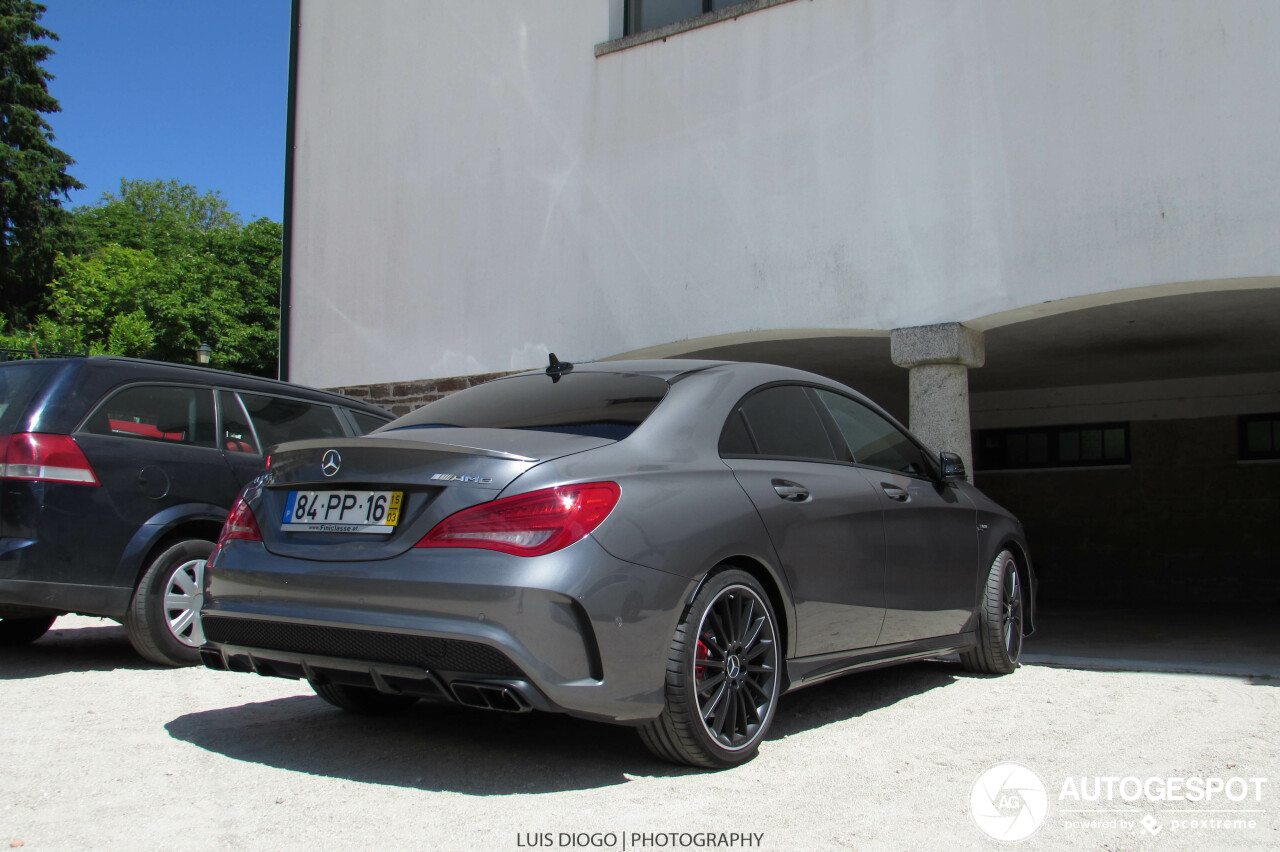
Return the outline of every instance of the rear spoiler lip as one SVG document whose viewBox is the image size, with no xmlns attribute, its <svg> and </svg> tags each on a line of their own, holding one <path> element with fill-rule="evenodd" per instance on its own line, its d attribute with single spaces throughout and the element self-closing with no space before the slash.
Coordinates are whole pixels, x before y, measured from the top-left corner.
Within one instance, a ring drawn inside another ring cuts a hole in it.
<svg viewBox="0 0 1280 852">
<path fill-rule="evenodd" d="M 316 439 L 289 442 L 278 445 L 271 450 L 271 454 L 296 451 L 336 449 L 367 447 L 376 441 L 379 447 L 410 450 L 427 450 L 474 455 L 503 460 L 528 463 L 536 463 L 541 459 L 496 450 L 457 444 L 450 444 L 385 437 L 379 433 L 358 438 Z"/>
</svg>

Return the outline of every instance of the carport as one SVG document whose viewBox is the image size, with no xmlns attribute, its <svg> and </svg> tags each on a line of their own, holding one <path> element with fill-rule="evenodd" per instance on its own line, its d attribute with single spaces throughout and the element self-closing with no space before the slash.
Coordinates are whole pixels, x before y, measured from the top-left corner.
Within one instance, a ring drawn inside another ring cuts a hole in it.
<svg viewBox="0 0 1280 852">
<path fill-rule="evenodd" d="M 1273 278 L 1155 286 L 1051 303 L 963 323 L 985 353 L 985 365 L 968 370 L 968 407 L 972 425 L 971 475 L 982 489 L 1021 516 L 1032 544 L 1046 625 L 1059 625 L 1064 635 L 1108 630 L 1108 624 L 1140 616 L 1159 631 L 1214 631 L 1231 621 L 1199 619 L 1196 613 L 1224 607 L 1238 619 L 1270 619 L 1280 593 L 1280 326 L 1280 282 Z M 861 390 L 902 420 L 923 436 L 932 431 L 922 418 L 950 418 L 910 384 L 893 332 L 812 331 L 748 333 L 678 343 L 627 355 L 678 356 L 767 361 L 827 375 Z"/>
</svg>

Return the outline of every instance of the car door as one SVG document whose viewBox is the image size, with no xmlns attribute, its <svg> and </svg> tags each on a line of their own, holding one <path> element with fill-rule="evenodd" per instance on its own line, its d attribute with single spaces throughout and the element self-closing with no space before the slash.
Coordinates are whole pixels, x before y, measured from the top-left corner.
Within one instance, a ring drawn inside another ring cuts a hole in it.
<svg viewBox="0 0 1280 852">
<path fill-rule="evenodd" d="M 213 391 L 207 388 L 167 384 L 135 384 L 116 391 L 97 407 L 74 436 L 109 496 L 109 506 L 117 522 L 95 524 L 95 549 L 109 556 L 104 569 L 114 573 L 125 546 L 141 525 L 168 507 L 190 504 L 231 505 L 237 489 L 225 460 L 216 447 Z M 109 582 L 106 576 L 97 579 L 104 584 Z"/>
<path fill-rule="evenodd" d="M 880 499 L 871 485 L 854 466 L 838 463 L 835 450 L 808 388 L 798 385 L 775 385 L 750 394 L 737 405 L 726 423 L 721 440 L 721 455 L 756 508 L 771 538 L 792 593 L 796 615 L 795 647 L 797 656 L 817 655 L 874 646 L 884 617 L 885 540 Z"/>
<path fill-rule="evenodd" d="M 878 643 L 884 645 L 961 633 L 972 613 L 976 600 L 978 541 L 976 508 L 958 488 L 934 478 L 933 468 L 918 445 L 889 420 L 855 399 L 827 390 L 818 390 L 815 395 L 830 413 L 859 470 L 883 506 L 887 551 L 885 583 L 885 619 Z"/>
</svg>

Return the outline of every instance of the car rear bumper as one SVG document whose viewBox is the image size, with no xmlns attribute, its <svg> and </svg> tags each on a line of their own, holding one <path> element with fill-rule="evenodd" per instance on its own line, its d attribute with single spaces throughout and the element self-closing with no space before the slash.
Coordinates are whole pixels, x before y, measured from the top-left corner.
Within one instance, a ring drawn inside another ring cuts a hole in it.
<svg viewBox="0 0 1280 852">
<path fill-rule="evenodd" d="M 207 569 L 203 620 L 208 640 L 201 656 L 209 667 L 377 688 L 382 691 L 508 710 L 540 709 L 615 722 L 642 722 L 663 710 L 667 649 L 694 581 L 613 558 L 589 537 L 564 550 L 543 557 L 525 558 L 472 548 L 414 549 L 394 559 L 364 562 L 317 562 L 270 555 L 259 543 L 231 541 Z"/>
<path fill-rule="evenodd" d="M 0 616 L 7 612 L 14 617 L 21 615 L 58 615 L 69 613 L 120 619 L 127 610 L 132 590 L 113 587 L 0 578 Z"/>
</svg>

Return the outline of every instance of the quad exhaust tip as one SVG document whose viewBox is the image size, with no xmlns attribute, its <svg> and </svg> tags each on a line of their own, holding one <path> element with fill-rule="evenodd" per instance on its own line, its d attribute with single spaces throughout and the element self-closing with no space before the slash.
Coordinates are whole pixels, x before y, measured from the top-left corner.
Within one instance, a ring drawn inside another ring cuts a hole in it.
<svg viewBox="0 0 1280 852">
<path fill-rule="evenodd" d="M 471 707 L 517 713 L 530 712 L 532 708 L 526 699 L 515 689 L 499 684 L 453 682 L 451 686 L 452 692 L 459 703 Z"/>
</svg>

